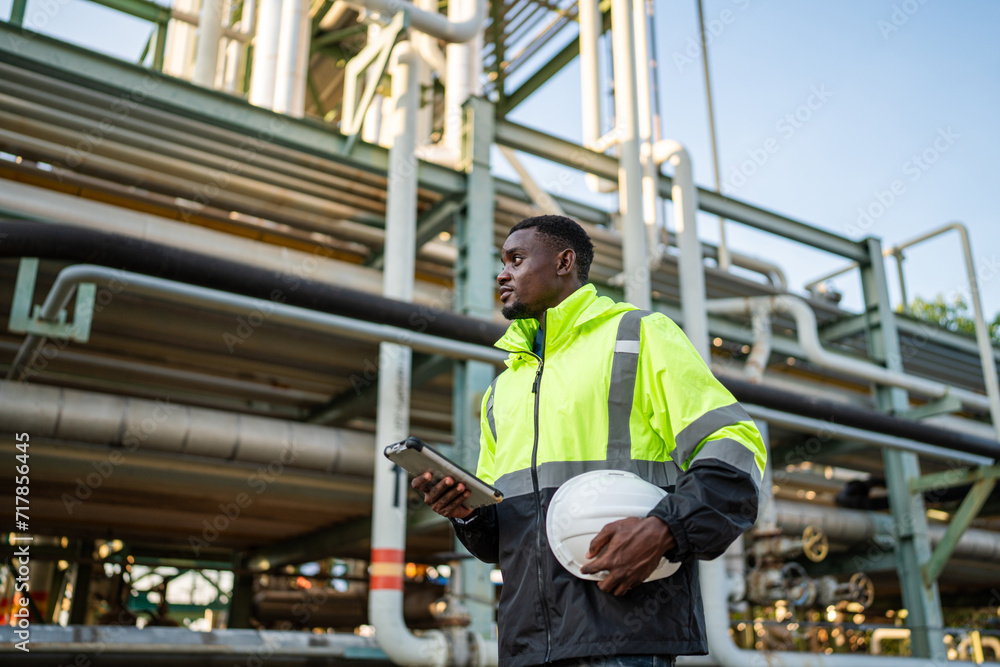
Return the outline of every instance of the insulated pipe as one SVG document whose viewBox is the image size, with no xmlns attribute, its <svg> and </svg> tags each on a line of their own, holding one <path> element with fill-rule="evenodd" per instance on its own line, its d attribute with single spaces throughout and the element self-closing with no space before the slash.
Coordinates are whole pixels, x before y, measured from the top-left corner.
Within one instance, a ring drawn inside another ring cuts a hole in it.
<svg viewBox="0 0 1000 667">
<path fill-rule="evenodd" d="M 880 366 L 843 355 L 832 353 L 823 348 L 819 338 L 815 314 L 805 301 L 798 297 L 783 294 L 783 296 L 718 299 L 709 301 L 704 305 L 707 312 L 718 314 L 741 314 L 751 312 L 757 305 L 764 305 L 774 312 L 786 312 L 792 315 L 796 321 L 798 342 L 803 348 L 809 361 L 819 366 L 878 384 L 900 387 L 920 395 L 936 399 L 951 395 L 959 399 L 965 407 L 981 410 L 990 410 L 991 402 L 989 398 L 968 390 L 958 388 L 935 381 L 892 371 Z"/>
<path fill-rule="evenodd" d="M 744 366 L 744 373 L 748 381 L 756 384 L 761 382 L 770 357 L 771 350 L 772 334 L 770 312 L 768 308 L 758 305 L 752 309 L 752 324 L 754 340 L 752 347 Z"/>
<path fill-rule="evenodd" d="M 612 34 L 615 80 L 616 129 L 620 134 L 619 144 L 620 152 L 618 172 L 619 204 L 621 209 L 625 296 L 626 300 L 642 309 L 651 309 L 651 291 L 650 272 L 647 265 L 645 228 L 643 218 L 642 182 L 643 172 L 640 156 L 640 143 L 636 105 L 636 71 L 630 0 L 612 0 Z"/>
<path fill-rule="evenodd" d="M 444 130 L 443 143 L 450 156 L 456 163 L 461 153 L 463 125 L 463 113 L 462 106 L 470 95 L 470 68 L 473 57 L 468 39 L 461 42 L 452 42 L 446 45 L 447 83 L 445 91 L 444 114 Z M 448 4 L 448 20 L 457 25 L 472 17 L 476 9 L 475 4 L 484 4 L 473 0 L 451 0 Z M 477 32 L 470 36 L 470 41 L 478 32 L 478 25 Z M 477 61 L 480 54 L 475 54 Z"/>
<path fill-rule="evenodd" d="M 601 136 L 601 115 L 599 63 L 599 37 L 601 33 L 602 17 L 598 0 L 580 0 L 578 13 L 579 27 L 582 115 L 582 145 L 594 150 Z M 612 181 L 600 178 L 592 174 L 587 174 L 584 179 L 591 191 L 607 193 L 617 190 L 617 184 Z"/>
<path fill-rule="evenodd" d="M 253 65 L 249 97 L 249 102 L 254 105 L 269 109 L 274 109 L 274 104 L 281 26 L 282 0 L 260 0 L 254 45 Z"/>
<path fill-rule="evenodd" d="M 380 346 L 375 448 L 376 465 L 374 474 L 369 593 L 369 622 L 375 629 L 376 642 L 395 664 L 408 666 L 445 667 L 449 655 L 447 639 L 443 633 L 433 630 L 418 637 L 407 628 L 403 614 L 403 581 L 406 517 L 407 476 L 398 474 L 396 465 L 380 456 L 385 445 L 405 439 L 409 434 L 411 350 L 403 345 L 384 342 Z M 391 119 L 392 141 L 390 149 L 387 194 L 385 262 L 383 292 L 386 297 L 412 301 L 414 281 L 416 218 L 416 171 L 413 152 L 416 146 L 416 123 L 419 104 L 418 55 L 405 40 L 394 47 L 391 58 L 393 111 Z"/>
<path fill-rule="evenodd" d="M 657 231 L 657 200 L 658 180 L 657 165 L 654 161 L 652 153 L 653 140 L 652 123 L 652 101 L 649 64 L 650 60 L 648 42 L 648 24 L 646 12 L 646 0 L 633 0 L 633 14 L 636 58 L 638 127 L 641 145 L 640 153 L 643 170 L 642 184 L 643 214 L 648 246 L 649 257 L 651 261 L 659 256 L 659 235 Z"/>
<path fill-rule="evenodd" d="M 309 0 L 285 0 L 281 7 L 279 44 L 276 62 L 276 70 L 273 109 L 277 112 L 300 118 L 304 115 L 305 59 L 302 52 L 303 48 L 307 49 L 310 39 L 308 27 Z"/>
<path fill-rule="evenodd" d="M 349 0 L 348 4 L 378 12 L 388 19 L 403 9 L 409 12 L 410 26 L 418 31 L 426 33 L 450 43 L 466 42 L 474 38 L 486 20 L 486 0 L 475 0 L 475 13 L 466 21 L 454 22 L 438 13 L 424 11 L 405 0 Z"/>
<path fill-rule="evenodd" d="M 309 424 L 172 403 L 168 400 L 149 400 L 63 388 L 0 381 L 0 423 L 5 431 L 30 432 L 33 438 L 49 438 L 121 447 L 127 452 L 142 449 L 254 463 L 268 463 L 280 456 L 283 463 L 291 467 L 344 475 L 369 476 L 373 471 L 372 438 L 364 433 Z"/>
<path fill-rule="evenodd" d="M 662 140 L 653 145 L 653 158 L 657 166 L 669 161 L 674 167 L 672 194 L 675 211 L 674 218 L 678 233 L 680 255 L 678 261 L 684 331 L 706 363 L 710 359 L 708 322 L 705 307 L 706 296 L 701 245 L 698 237 L 696 216 L 698 207 L 697 195 L 690 158 L 685 148 L 678 142 L 671 140 Z"/>
<path fill-rule="evenodd" d="M 196 31 L 193 26 L 183 21 L 174 20 L 169 23 L 165 56 L 163 69 L 164 73 L 180 78 L 189 78 L 188 67 L 193 59 Z M 198 0 L 173 0 L 173 11 L 192 12 L 196 10 Z"/>
<path fill-rule="evenodd" d="M 239 315 L 257 313 L 271 323 L 288 325 L 326 333 L 334 333 L 361 340 L 397 341 L 419 351 L 456 358 L 471 359 L 499 364 L 507 357 L 506 353 L 492 348 L 454 340 L 444 340 L 432 335 L 305 309 L 288 305 L 289 297 L 295 291 L 290 288 L 288 292 L 278 289 L 272 280 L 268 299 L 256 299 L 215 290 L 161 279 L 131 272 L 84 264 L 66 268 L 61 271 L 40 310 L 40 320 L 54 322 L 60 310 L 64 309 L 80 283 L 91 282 L 115 292 L 126 290 L 159 298 L 166 296 L 179 303 Z M 12 362 L 8 379 L 24 379 L 30 372 L 35 359 L 45 342 L 46 337 L 29 334 Z M 411 314 L 410 326 L 421 325 Z"/>
<path fill-rule="evenodd" d="M 195 57 L 195 66 L 193 80 L 195 84 L 214 89 L 218 73 L 218 62 L 222 32 L 222 16 L 224 0 L 203 0 L 199 16 L 198 36 Z"/>
</svg>

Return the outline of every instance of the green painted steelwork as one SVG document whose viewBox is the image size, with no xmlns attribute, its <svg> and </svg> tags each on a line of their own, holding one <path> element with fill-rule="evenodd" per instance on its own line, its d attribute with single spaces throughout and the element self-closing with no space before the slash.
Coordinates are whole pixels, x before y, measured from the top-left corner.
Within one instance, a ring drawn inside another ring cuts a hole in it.
<svg viewBox="0 0 1000 667">
<path fill-rule="evenodd" d="M 103 6 L 128 15 L 154 23 L 167 23 L 171 17 L 170 8 L 147 0 L 88 0 L 92 3 Z"/>
<path fill-rule="evenodd" d="M 812 227 L 806 224 L 703 188 L 698 188 L 698 200 L 700 210 L 710 213 L 838 255 L 858 261 L 867 261 L 867 251 L 864 244 L 830 232 Z M 610 180 L 617 180 L 618 162 L 615 158 L 506 120 L 498 120 L 496 126 L 496 143 Z M 671 198 L 672 179 L 661 174 L 658 181 L 658 195 Z"/>
<path fill-rule="evenodd" d="M 961 400 L 951 395 L 946 395 L 940 399 L 915 407 L 903 412 L 899 416 L 909 419 L 916 420 L 921 420 L 931 416 L 960 412 L 963 408 Z"/>
<path fill-rule="evenodd" d="M 958 509 L 952 516 L 950 524 L 935 549 L 930 559 L 922 568 L 925 584 L 929 585 L 937 580 L 957 546 L 961 536 L 975 518 L 989 497 L 1000 476 L 1000 465 L 970 471 L 972 477 L 976 480 Z"/>
<path fill-rule="evenodd" d="M 313 39 L 311 43 L 311 51 L 315 52 L 324 47 L 341 43 L 346 38 L 366 32 L 366 26 L 356 26 L 325 33 Z"/>
<path fill-rule="evenodd" d="M 38 34 L 0 23 L 0 61 L 76 83 L 126 99 L 137 91 L 143 92 L 144 102 L 186 116 L 193 116 L 211 124 L 257 137 L 268 137 L 273 142 L 384 176 L 388 168 L 388 150 L 359 141 L 347 156 L 346 138 L 335 131 L 311 121 L 290 118 L 252 105 L 238 97 L 205 88 Z M 465 188 L 465 175 L 432 163 L 421 163 L 418 172 L 418 187 L 443 194 L 462 192 Z"/>
<path fill-rule="evenodd" d="M 903 603 L 908 612 L 906 623 L 910 629 L 912 650 L 915 656 L 936 659 L 946 659 L 945 646 L 943 642 L 943 619 L 938 588 L 935 582 L 926 582 L 921 573 L 931 557 L 928 526 L 922 495 L 911 491 L 910 480 L 920 476 L 918 455 L 889 449 L 882 449 L 887 491 L 894 524 L 896 564 L 901 586 Z M 890 371 L 903 372 L 899 335 L 891 309 L 881 244 L 877 239 L 869 237 L 863 243 L 867 247 L 868 259 L 862 264 L 861 275 L 866 312 L 878 312 L 878 325 L 870 330 L 869 346 L 872 358 L 883 363 Z M 906 391 L 899 387 L 876 387 L 876 400 L 880 410 L 897 413 L 909 410 L 909 399 Z"/>
<path fill-rule="evenodd" d="M 9 22 L 18 26 L 23 25 L 27 3 L 27 0 L 14 0 L 11 7 Z"/>
<path fill-rule="evenodd" d="M 77 286 L 76 293 L 73 322 L 66 323 L 67 312 L 61 309 L 55 322 L 41 320 L 41 306 L 32 304 L 37 271 L 39 262 L 37 258 L 23 258 L 20 262 L 14 291 L 14 295 L 7 329 L 14 333 L 24 333 L 62 339 L 70 339 L 84 344 L 89 340 L 96 294 L 96 286 L 92 283 L 83 283 Z"/>
<path fill-rule="evenodd" d="M 497 105 L 498 115 L 505 116 L 577 57 L 580 51 L 579 40 L 573 40 L 543 66 L 532 75 L 520 86 L 514 91 L 502 97 L 502 103 Z"/>
</svg>

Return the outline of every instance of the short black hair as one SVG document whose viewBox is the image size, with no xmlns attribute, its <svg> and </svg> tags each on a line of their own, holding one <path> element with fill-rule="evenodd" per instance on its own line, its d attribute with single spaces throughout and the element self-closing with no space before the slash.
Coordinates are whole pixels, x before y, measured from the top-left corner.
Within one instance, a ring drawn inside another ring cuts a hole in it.
<svg viewBox="0 0 1000 667">
<path fill-rule="evenodd" d="M 508 235 L 520 230 L 534 228 L 543 236 L 547 245 L 555 252 L 560 252 L 568 248 L 574 250 L 576 257 L 576 264 L 578 276 L 581 284 L 587 284 L 589 275 L 589 271 L 594 255 L 594 249 L 591 239 L 581 226 L 576 221 L 561 215 L 543 215 L 524 219 L 512 227 Z"/>
</svg>

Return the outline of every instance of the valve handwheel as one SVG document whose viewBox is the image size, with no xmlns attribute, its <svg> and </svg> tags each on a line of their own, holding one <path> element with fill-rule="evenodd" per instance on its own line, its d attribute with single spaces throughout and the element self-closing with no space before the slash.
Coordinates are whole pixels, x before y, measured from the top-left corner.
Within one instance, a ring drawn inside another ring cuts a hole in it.
<svg viewBox="0 0 1000 667">
<path fill-rule="evenodd" d="M 820 562 L 824 560 L 829 552 L 829 542 L 825 534 L 822 529 L 811 526 L 807 526 L 803 532 L 802 539 L 802 548 L 805 555 L 808 559 L 814 562 Z"/>
</svg>

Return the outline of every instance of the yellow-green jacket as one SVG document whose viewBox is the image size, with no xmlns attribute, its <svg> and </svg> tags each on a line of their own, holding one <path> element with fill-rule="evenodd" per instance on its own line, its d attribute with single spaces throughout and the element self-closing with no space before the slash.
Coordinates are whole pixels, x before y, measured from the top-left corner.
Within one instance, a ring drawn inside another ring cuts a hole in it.
<svg viewBox="0 0 1000 667">
<path fill-rule="evenodd" d="M 758 430 L 730 393 L 719 384 L 679 328 L 668 317 L 596 295 L 593 285 L 585 285 L 547 313 L 541 358 L 531 351 L 540 322 L 533 319 L 515 320 L 496 346 L 510 352 L 506 371 L 497 377 L 484 397 L 478 475 L 504 492 L 504 501 L 456 524 L 456 533 L 476 557 L 499 564 L 504 578 L 498 619 L 501 667 L 516 667 L 569 658 L 619 654 L 700 655 L 707 651 L 695 560 L 717 557 L 756 520 L 758 491 L 766 454 Z M 602 593 L 593 582 L 576 578 L 559 564 L 546 543 L 544 522 L 549 501 L 560 484 L 585 471 L 610 468 L 631 471 L 670 492 L 650 513 L 668 523 L 678 545 L 665 556 L 685 564 L 672 577 L 640 585 L 621 598 Z"/>
</svg>

